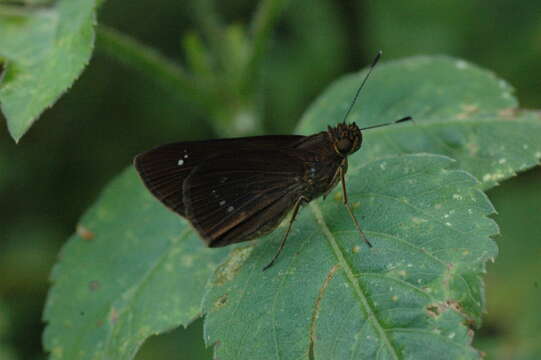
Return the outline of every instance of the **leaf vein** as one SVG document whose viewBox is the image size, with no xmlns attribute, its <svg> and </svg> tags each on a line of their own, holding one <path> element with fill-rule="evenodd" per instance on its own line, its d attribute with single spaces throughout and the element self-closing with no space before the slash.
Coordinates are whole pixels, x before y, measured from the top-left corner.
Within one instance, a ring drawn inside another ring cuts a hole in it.
<svg viewBox="0 0 541 360">
<path fill-rule="evenodd" d="M 322 300 L 326 290 L 330 282 L 334 277 L 337 271 L 340 267 L 340 264 L 335 264 L 330 270 L 325 279 L 320 289 L 317 297 L 315 303 L 314 310 L 312 315 L 309 333 L 309 359 L 314 359 L 314 348 L 316 340 L 316 325 L 320 310 Z"/>
<path fill-rule="evenodd" d="M 384 342 L 387 347 L 388 347 L 393 358 L 397 360 L 399 359 L 398 353 L 390 339 L 385 332 L 384 329 L 379 321 L 375 316 L 374 311 L 370 305 L 366 296 L 358 280 L 354 275 L 350 264 L 348 264 L 342 251 L 339 247 L 336 239 L 329 229 L 323 217 L 320 207 L 314 203 L 310 203 L 311 210 L 333 250 L 333 251 L 353 288 L 362 305 L 362 308 L 366 315 L 377 331 L 380 337 Z"/>
</svg>

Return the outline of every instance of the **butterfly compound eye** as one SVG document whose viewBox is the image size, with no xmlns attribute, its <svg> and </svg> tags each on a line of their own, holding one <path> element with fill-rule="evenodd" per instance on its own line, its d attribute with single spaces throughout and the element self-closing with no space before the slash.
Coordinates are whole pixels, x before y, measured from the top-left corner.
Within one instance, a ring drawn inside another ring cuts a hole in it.
<svg viewBox="0 0 541 360">
<path fill-rule="evenodd" d="M 348 154 L 351 152 L 353 144 L 351 140 L 348 138 L 343 138 L 338 141 L 336 146 L 337 146 L 338 151 L 343 154 Z"/>
<path fill-rule="evenodd" d="M 362 141 L 362 135 L 360 130 L 354 122 L 350 124 L 339 124 L 335 127 L 329 127 L 328 132 L 332 143 L 333 143 L 335 150 L 339 153 L 343 155 L 347 155 L 351 154 L 355 152 L 360 148 Z"/>
</svg>

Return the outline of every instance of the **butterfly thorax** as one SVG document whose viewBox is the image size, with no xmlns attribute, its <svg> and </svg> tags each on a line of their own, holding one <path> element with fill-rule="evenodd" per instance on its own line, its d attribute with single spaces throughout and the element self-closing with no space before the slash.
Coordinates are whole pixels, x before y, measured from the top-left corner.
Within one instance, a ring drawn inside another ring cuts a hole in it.
<svg viewBox="0 0 541 360">
<path fill-rule="evenodd" d="M 328 131 L 319 133 L 312 136 L 308 137 L 298 144 L 297 148 L 305 150 L 310 156 L 305 159 L 304 164 L 305 169 L 303 179 L 304 188 L 303 195 L 308 201 L 328 193 L 333 189 L 340 180 L 339 172 L 340 167 L 344 173 L 347 171 L 347 156 L 355 152 L 360 148 L 362 140 L 362 136 L 358 127 L 354 123 L 350 124 L 340 124 L 335 127 L 329 127 Z"/>
</svg>

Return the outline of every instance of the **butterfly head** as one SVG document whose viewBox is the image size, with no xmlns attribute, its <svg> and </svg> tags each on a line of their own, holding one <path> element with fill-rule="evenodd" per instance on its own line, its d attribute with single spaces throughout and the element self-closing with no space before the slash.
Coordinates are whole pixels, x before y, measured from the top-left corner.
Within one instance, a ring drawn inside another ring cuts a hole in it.
<svg viewBox="0 0 541 360">
<path fill-rule="evenodd" d="M 361 131 L 358 126 L 354 123 L 348 124 L 343 123 L 339 123 L 336 127 L 329 126 L 328 133 L 331 139 L 332 144 L 334 148 L 337 153 L 343 156 L 347 156 L 359 150 L 361 146 L 362 142 L 362 135 Z"/>
</svg>

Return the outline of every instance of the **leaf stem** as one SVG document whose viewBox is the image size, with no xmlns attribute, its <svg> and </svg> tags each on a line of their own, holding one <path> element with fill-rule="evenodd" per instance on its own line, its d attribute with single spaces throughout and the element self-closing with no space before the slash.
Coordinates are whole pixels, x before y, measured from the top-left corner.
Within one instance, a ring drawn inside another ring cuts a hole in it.
<svg viewBox="0 0 541 360">
<path fill-rule="evenodd" d="M 288 0 L 263 0 L 259 5 L 253 18 L 251 26 L 251 30 L 253 35 L 254 49 L 254 55 L 260 56 L 263 51 L 268 40 L 270 31 L 284 7 L 288 4 Z"/>
<path fill-rule="evenodd" d="M 211 52 L 217 61 L 218 66 L 222 71 L 225 66 L 224 61 L 226 61 L 225 57 L 227 52 L 226 52 L 224 44 L 224 34 L 225 32 L 223 24 L 216 11 L 214 4 L 214 0 L 197 0 L 194 5 L 195 15 L 201 29 L 211 49 Z"/>
<path fill-rule="evenodd" d="M 244 88 L 250 81 L 250 79 L 254 79 L 256 71 L 259 67 L 262 56 L 265 51 L 269 38 L 271 30 L 283 9 L 288 4 L 288 0 L 262 0 L 259 4 L 251 24 L 252 42 L 253 40 L 251 57 L 245 71 L 243 82 Z"/>
<path fill-rule="evenodd" d="M 23 6 L 11 3 L 6 3 L 4 4 L 0 4 L 0 16 L 29 16 L 39 11 L 46 9 L 46 6 Z"/>
<path fill-rule="evenodd" d="M 97 49 L 117 60 L 121 63 L 147 76 L 168 89 L 172 89 L 196 104 L 200 106 L 204 106 L 204 97 L 201 93 L 203 89 L 197 86 L 195 81 L 185 72 L 181 65 L 172 61 L 161 54 L 156 50 L 139 42 L 133 38 L 114 29 L 101 24 L 97 29 Z"/>
</svg>

